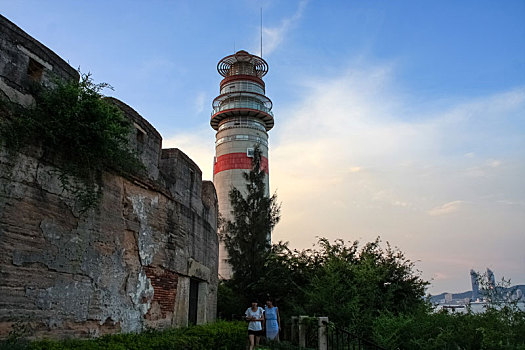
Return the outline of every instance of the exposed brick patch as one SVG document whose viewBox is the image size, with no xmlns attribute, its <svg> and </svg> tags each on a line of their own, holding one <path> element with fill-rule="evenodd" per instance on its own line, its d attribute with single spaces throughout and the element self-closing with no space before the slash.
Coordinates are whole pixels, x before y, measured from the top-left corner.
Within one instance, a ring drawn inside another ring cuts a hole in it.
<svg viewBox="0 0 525 350">
<path fill-rule="evenodd" d="M 178 277 L 176 273 L 160 267 L 146 266 L 144 269 L 148 278 L 150 279 L 154 292 L 152 303 L 152 307 L 145 317 L 152 320 L 161 318 L 161 320 L 174 312 L 174 308 L 177 289 Z M 151 312 L 160 309 L 160 315 L 156 312 Z M 158 304 L 158 309 L 154 304 Z"/>
</svg>

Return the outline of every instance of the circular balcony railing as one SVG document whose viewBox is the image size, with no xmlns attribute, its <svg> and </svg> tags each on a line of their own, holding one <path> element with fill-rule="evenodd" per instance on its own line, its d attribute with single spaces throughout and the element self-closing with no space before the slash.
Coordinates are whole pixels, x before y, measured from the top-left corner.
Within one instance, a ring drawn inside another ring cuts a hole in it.
<svg viewBox="0 0 525 350">
<path fill-rule="evenodd" d="M 248 108 L 257 109 L 265 112 L 270 114 L 273 105 L 271 100 L 267 97 L 265 95 L 253 92 L 242 91 L 236 92 L 227 93 L 220 95 L 213 100 L 212 106 L 213 110 L 212 114 L 222 110 L 236 108 L 235 106 L 240 106 L 237 108 Z"/>
<path fill-rule="evenodd" d="M 262 78 L 268 71 L 268 65 L 265 60 L 258 56 L 252 55 L 245 51 L 241 50 L 232 55 L 225 57 L 219 61 L 217 67 L 218 73 L 225 77 L 235 75 L 244 74 L 253 75 Z"/>
<path fill-rule="evenodd" d="M 243 104 L 237 103 L 239 104 L 226 104 L 218 107 L 213 111 L 210 122 L 213 129 L 218 130 L 220 123 L 226 120 L 233 119 L 239 117 L 250 117 L 255 118 L 261 121 L 267 132 L 274 127 L 274 120 L 272 111 L 260 105 Z"/>
</svg>

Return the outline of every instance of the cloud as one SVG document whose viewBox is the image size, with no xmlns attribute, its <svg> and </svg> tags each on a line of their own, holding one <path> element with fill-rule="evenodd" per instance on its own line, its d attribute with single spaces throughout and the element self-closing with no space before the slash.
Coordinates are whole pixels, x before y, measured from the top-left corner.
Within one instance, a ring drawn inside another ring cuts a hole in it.
<svg viewBox="0 0 525 350">
<path fill-rule="evenodd" d="M 465 203 L 466 202 L 458 200 L 456 201 L 449 202 L 434 208 L 428 211 L 429 215 L 433 216 L 437 216 L 446 215 L 453 213 L 458 212 Z"/>
<path fill-rule="evenodd" d="M 272 54 L 284 41 L 287 35 L 294 27 L 301 18 L 303 14 L 305 8 L 309 0 L 301 0 L 295 13 L 291 17 L 282 19 L 278 26 L 273 27 L 269 27 L 263 26 L 263 55 L 268 56 Z M 259 52 L 260 48 L 258 46 L 250 52 Z"/>
<path fill-rule="evenodd" d="M 492 159 L 487 161 L 487 165 L 492 168 L 496 168 L 500 166 L 501 165 L 501 161 Z"/>
<path fill-rule="evenodd" d="M 474 166 L 466 168 L 464 171 L 465 176 L 473 178 L 480 177 L 486 177 L 493 173 L 498 168 L 502 165 L 502 161 L 494 159 L 489 159 L 481 164 L 477 164 Z"/>
<path fill-rule="evenodd" d="M 441 272 L 437 272 L 433 275 L 433 279 L 436 280 L 445 280 L 449 278 L 449 276 L 445 273 Z"/>
<path fill-rule="evenodd" d="M 198 93 L 195 99 L 195 105 L 196 113 L 199 114 L 204 111 L 205 107 L 207 107 L 209 102 L 205 93 L 203 92 L 199 92 L 201 93 Z"/>
<path fill-rule="evenodd" d="M 350 62 L 340 75 L 329 77 L 310 77 L 299 80 L 298 93 L 302 98 L 293 105 L 277 105 L 276 126 L 270 133 L 270 183 L 282 203 L 282 218 L 273 235 L 274 240 L 287 240 L 296 248 L 308 248 L 317 237 L 372 240 L 378 235 L 398 246 L 411 258 L 424 260 L 438 250 L 443 260 L 454 259 L 480 237 L 484 240 L 469 257 L 468 266 L 480 262 L 483 256 L 496 256 L 487 254 L 491 245 L 503 246 L 517 266 L 523 266 L 522 252 L 509 242 L 523 240 L 522 229 L 525 221 L 518 206 L 501 205 L 493 199 L 522 201 L 525 194 L 522 179 L 525 175 L 524 158 L 512 152 L 523 144 L 523 131 L 516 127 L 525 112 L 525 89 L 519 88 L 469 99 L 456 97 L 438 105 L 414 103 L 411 95 L 397 83 L 395 64 L 373 65 Z M 445 272 L 451 278 L 436 287 L 455 284 L 462 275 L 451 268 Z M 510 240 L 497 241 L 495 232 L 502 226 Z M 423 263 L 431 278 L 437 262 Z M 464 250 L 456 252 L 447 245 L 452 241 Z"/>
</svg>

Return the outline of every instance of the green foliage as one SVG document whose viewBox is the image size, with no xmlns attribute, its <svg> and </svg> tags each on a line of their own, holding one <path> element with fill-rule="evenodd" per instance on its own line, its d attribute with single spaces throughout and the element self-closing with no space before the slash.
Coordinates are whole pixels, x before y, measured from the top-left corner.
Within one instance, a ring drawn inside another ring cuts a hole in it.
<svg viewBox="0 0 525 350">
<path fill-rule="evenodd" d="M 244 312 L 249 305 L 250 301 L 244 294 L 239 292 L 232 283 L 231 281 L 227 280 L 220 280 L 218 286 L 217 296 L 218 314 L 218 318 L 226 320 L 236 320 L 240 319 L 244 316 Z M 242 307 L 247 306 L 244 308 Z"/>
<path fill-rule="evenodd" d="M 171 329 L 163 331 L 150 331 L 137 334 L 136 333 L 124 334 L 107 335 L 97 339 L 87 340 L 67 340 L 61 341 L 43 340 L 25 344 L 17 349 L 38 350 L 64 350 L 68 349 L 83 350 L 158 350 L 171 349 L 204 350 L 212 349 L 223 350 L 245 350 L 246 338 L 246 322 L 221 322 L 184 328 Z M 12 349 L 4 343 L 0 343 L 0 349 Z"/>
<path fill-rule="evenodd" d="M 321 237 L 316 248 L 299 251 L 291 251 L 286 243 L 275 244 L 266 258 L 264 268 L 255 287 L 274 297 L 280 309 L 281 317 L 285 323 L 288 316 L 297 315 L 328 316 L 330 320 L 360 336 L 370 337 L 374 320 L 383 312 L 398 314 L 409 312 L 426 306 L 423 296 L 427 283 L 421 279 L 412 262 L 404 257 L 403 253 L 387 244 L 385 249 L 381 247 L 379 238 L 360 247 L 357 241 L 349 244 L 339 239 L 332 243 Z"/>
<path fill-rule="evenodd" d="M 518 305 L 519 299 L 512 296 L 517 290 L 510 288 L 511 284 L 510 279 L 501 278 L 501 281 L 496 281 L 487 274 L 489 273 L 476 273 L 480 288 L 480 293 L 486 303 L 485 306 L 487 310 L 495 309 L 499 310 L 505 307 L 514 311 L 518 310 Z"/>
<path fill-rule="evenodd" d="M 370 336 L 370 332 L 374 319 L 382 312 L 389 312 L 396 314 L 410 311 L 421 306 L 424 302 L 423 298 L 425 287 L 428 283 L 422 280 L 414 269 L 414 264 L 404 257 L 403 253 L 396 249 L 391 248 L 388 242 L 385 249 L 381 248 L 379 237 L 376 241 L 367 243 L 360 249 L 357 241 L 347 246 L 341 239 L 331 243 L 325 239 L 320 240 L 321 250 L 314 253 L 312 258 L 320 265 L 314 272 L 307 289 L 307 303 L 305 307 L 311 314 L 329 316 L 331 321 L 339 325 L 347 327 L 352 333 L 362 336 Z"/>
<path fill-rule="evenodd" d="M 54 162 L 60 166 L 60 178 L 63 189 L 72 192 L 81 202 L 82 206 L 86 209 L 95 205 L 100 196 L 100 178 L 103 170 L 110 170 L 123 174 L 138 173 L 144 167 L 128 146 L 128 136 L 131 130 L 131 123 L 116 106 L 104 100 L 101 91 L 109 86 L 105 84 L 95 84 L 87 73 L 79 82 L 71 81 L 57 81 L 52 89 L 37 85 L 34 95 L 36 103 L 31 108 L 25 109 L 13 104 L 7 104 L 4 100 L 2 111 L 7 117 L 1 120 L 0 135 L 8 148 L 18 150 L 27 145 L 42 146 L 45 157 Z M 81 180 L 83 187 L 73 186 L 73 178 Z"/>
<path fill-rule="evenodd" d="M 233 221 L 227 221 L 221 231 L 221 238 L 224 242 L 227 249 L 233 272 L 233 278 L 231 282 L 235 287 L 237 291 L 245 291 L 241 294 L 248 298 L 262 296 L 256 285 L 260 278 L 263 271 L 266 258 L 271 248 L 271 244 L 268 239 L 271 232 L 280 219 L 280 207 L 277 203 L 276 195 L 267 198 L 264 179 L 266 175 L 261 166 L 261 150 L 256 146 L 254 152 L 252 170 L 244 175 L 246 182 L 246 195 L 236 188 L 232 188 L 229 193 L 232 209 Z"/>
<path fill-rule="evenodd" d="M 28 324 L 23 322 L 17 322 L 12 325 L 12 328 L 8 336 L 4 341 L 0 341 L 0 350 L 6 350 L 10 349 L 11 350 L 26 349 L 29 343 L 27 337 L 30 333 L 30 328 Z"/>
<path fill-rule="evenodd" d="M 517 300 L 508 297 L 511 293 L 502 293 L 511 282 L 504 279 L 499 283 L 495 284 L 491 282 L 487 275 L 478 274 L 482 292 L 488 300 L 486 311 L 478 314 L 468 313 L 449 313 L 445 310 L 435 313 L 427 308 L 418 309 L 412 312 L 395 315 L 391 313 L 383 313 L 374 321 L 374 340 L 379 344 L 387 348 L 416 349 L 493 349 L 497 350 L 516 349 L 525 349 L 525 312 L 520 310 L 517 305 Z"/>
<path fill-rule="evenodd" d="M 390 313 L 386 313 L 377 318 L 374 325 L 374 341 L 385 348 L 414 350 L 463 349 L 492 349 L 496 350 L 513 349 L 525 349 L 525 313 L 521 311 L 513 311 L 511 316 L 508 309 L 492 309 L 484 313 L 476 314 L 464 314 L 443 312 L 433 313 L 422 309 L 409 314 L 394 315 Z"/>
</svg>

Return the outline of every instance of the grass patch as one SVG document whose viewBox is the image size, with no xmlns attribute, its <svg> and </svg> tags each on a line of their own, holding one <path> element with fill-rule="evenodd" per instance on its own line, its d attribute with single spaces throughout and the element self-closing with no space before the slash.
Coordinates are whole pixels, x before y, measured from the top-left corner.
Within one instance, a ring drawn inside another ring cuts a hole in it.
<svg viewBox="0 0 525 350">
<path fill-rule="evenodd" d="M 140 333 L 118 334 L 104 336 L 96 339 L 54 340 L 43 340 L 28 342 L 21 339 L 8 339 L 0 343 L 0 350 L 14 349 L 27 350 L 143 350 L 177 349 L 184 350 L 244 350 L 247 339 L 246 322 L 235 322 L 217 321 L 219 322 L 202 325 L 158 331 L 151 330 Z"/>
</svg>

